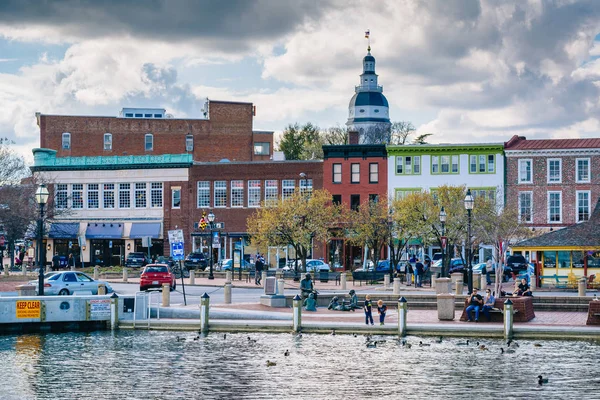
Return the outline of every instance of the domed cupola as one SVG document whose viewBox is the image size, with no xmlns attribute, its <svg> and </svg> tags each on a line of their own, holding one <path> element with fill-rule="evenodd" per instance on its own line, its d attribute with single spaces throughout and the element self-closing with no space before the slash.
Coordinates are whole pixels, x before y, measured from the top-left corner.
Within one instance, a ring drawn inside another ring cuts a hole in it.
<svg viewBox="0 0 600 400">
<path fill-rule="evenodd" d="M 391 126 L 389 115 L 389 107 L 387 99 L 383 94 L 383 87 L 378 85 L 378 76 L 375 72 L 375 59 L 371 54 L 371 48 L 369 44 L 367 55 L 363 59 L 363 72 L 360 76 L 360 80 L 359 85 L 355 87 L 355 95 L 350 99 L 349 110 L 349 117 L 347 123 L 348 129 L 358 131 L 360 143 L 372 143 L 373 137 L 382 137 L 382 135 L 373 135 L 373 131 L 384 131 L 389 133 Z"/>
</svg>

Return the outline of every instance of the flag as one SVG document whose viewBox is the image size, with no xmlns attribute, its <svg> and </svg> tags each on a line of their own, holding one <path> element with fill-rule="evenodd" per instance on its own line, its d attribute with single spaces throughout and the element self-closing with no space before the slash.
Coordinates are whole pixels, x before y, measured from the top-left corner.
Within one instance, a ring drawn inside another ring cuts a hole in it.
<svg viewBox="0 0 600 400">
<path fill-rule="evenodd" d="M 370 30 L 366 30 L 368 31 L 365 31 L 365 38 L 366 38 L 368 39 L 370 35 Z"/>
</svg>

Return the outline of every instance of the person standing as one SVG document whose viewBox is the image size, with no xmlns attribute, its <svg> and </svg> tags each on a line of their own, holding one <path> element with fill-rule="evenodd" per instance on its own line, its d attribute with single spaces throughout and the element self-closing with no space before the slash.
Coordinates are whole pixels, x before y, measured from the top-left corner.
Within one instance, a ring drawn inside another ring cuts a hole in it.
<svg viewBox="0 0 600 400">
<path fill-rule="evenodd" d="M 486 279 L 488 287 L 490 284 L 491 286 L 491 273 L 494 272 L 494 266 L 492 261 L 491 258 L 488 258 L 486 262 Z"/>
<path fill-rule="evenodd" d="M 257 257 L 255 264 L 255 284 L 257 285 L 261 285 L 262 274 L 263 268 L 263 263 L 262 258 L 258 254 Z"/>
<path fill-rule="evenodd" d="M 374 325 L 374 323 L 372 315 L 372 303 L 370 299 L 370 295 L 366 295 L 366 296 L 363 308 L 365 313 L 365 317 L 366 325 L 369 325 L 369 321 L 371 325 Z"/>
<path fill-rule="evenodd" d="M 73 256 L 73 253 L 69 253 L 68 262 L 69 267 L 75 268 L 75 260 Z"/>
<path fill-rule="evenodd" d="M 387 306 L 385 305 L 381 299 L 377 302 L 378 307 L 377 308 L 379 316 L 379 319 L 380 325 L 384 325 L 384 322 L 387 310 Z"/>
<path fill-rule="evenodd" d="M 491 321 L 491 317 L 490 312 L 494 307 L 495 303 L 495 298 L 491 292 L 490 288 L 486 289 L 486 294 L 485 296 L 482 310 L 488 321 L 488 322 Z"/>
<path fill-rule="evenodd" d="M 58 271 L 60 268 L 60 257 L 57 251 L 55 254 L 52 259 L 52 267 L 54 271 Z"/>
<path fill-rule="evenodd" d="M 417 259 L 415 263 L 415 287 L 421 287 L 422 285 L 422 280 L 424 272 L 424 266 L 422 262 L 418 259 Z"/>
<path fill-rule="evenodd" d="M 413 267 L 411 263 L 407 261 L 406 266 L 407 285 L 407 286 L 411 286 L 412 284 Z"/>
<path fill-rule="evenodd" d="M 477 289 L 473 287 L 473 291 L 470 296 L 468 301 L 470 305 L 466 309 L 467 320 L 470 322 L 472 321 L 471 315 L 471 311 L 475 310 L 475 322 L 478 322 L 480 308 L 483 304 L 483 300 L 482 296 L 477 293 Z"/>
</svg>

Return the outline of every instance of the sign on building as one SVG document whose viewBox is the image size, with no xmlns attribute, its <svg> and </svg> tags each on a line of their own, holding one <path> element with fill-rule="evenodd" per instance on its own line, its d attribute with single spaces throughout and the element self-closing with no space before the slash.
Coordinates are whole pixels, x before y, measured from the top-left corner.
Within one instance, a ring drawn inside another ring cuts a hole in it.
<svg viewBox="0 0 600 400">
<path fill-rule="evenodd" d="M 169 241 L 170 243 L 177 242 L 184 242 L 184 238 L 183 231 L 184 230 L 178 229 L 174 230 L 169 230 L 168 233 Z"/>
<path fill-rule="evenodd" d="M 110 320 L 111 311 L 110 313 L 111 300 L 110 299 L 96 299 L 92 300 L 89 300 L 89 320 Z"/>
<path fill-rule="evenodd" d="M 21 300 L 16 302 L 16 319 L 28 319 L 32 318 L 39 319 L 41 315 L 41 300 Z"/>
</svg>

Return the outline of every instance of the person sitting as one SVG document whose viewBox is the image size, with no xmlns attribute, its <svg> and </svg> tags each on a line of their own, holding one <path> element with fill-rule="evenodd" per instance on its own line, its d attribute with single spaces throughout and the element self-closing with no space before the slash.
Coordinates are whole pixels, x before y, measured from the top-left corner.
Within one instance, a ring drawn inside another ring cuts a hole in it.
<svg viewBox="0 0 600 400">
<path fill-rule="evenodd" d="M 315 301 L 317 298 L 317 293 L 314 289 L 314 286 L 310 273 L 307 273 L 304 279 L 301 280 L 300 285 L 301 294 L 302 298 L 307 299 L 310 294 L 314 294 Z"/>
<path fill-rule="evenodd" d="M 339 306 L 338 297 L 336 296 L 334 296 L 331 300 L 328 307 L 329 310 L 334 309 L 335 309 Z"/>
<path fill-rule="evenodd" d="M 523 278 L 520 284 L 516 287 L 514 293 L 513 291 L 513 295 L 522 296 L 532 296 L 532 291 L 531 293 L 530 287 L 525 278 Z"/>
<path fill-rule="evenodd" d="M 331 301 L 328 307 L 328 309 L 332 309 L 336 311 L 350 311 L 351 308 L 342 301 L 343 302 L 340 302 L 338 297 L 334 296 Z"/>
<path fill-rule="evenodd" d="M 491 317 L 490 312 L 494 307 L 495 303 L 495 298 L 489 289 L 486 290 L 486 294 L 485 296 L 482 310 L 488 321 L 488 322 L 491 321 Z"/>
<path fill-rule="evenodd" d="M 355 309 L 359 309 L 362 308 L 358 303 L 358 297 L 354 289 L 353 289 L 349 291 L 350 301 L 349 308 L 353 311 L 355 311 Z"/>
<path fill-rule="evenodd" d="M 317 311 L 316 306 L 316 301 L 314 293 L 310 293 L 306 299 L 304 300 L 303 304 L 305 311 L 311 311 L 315 312 Z"/>
<path fill-rule="evenodd" d="M 472 320 L 471 315 L 471 311 L 475 310 L 475 322 L 478 322 L 480 308 L 483 304 L 483 298 L 477 293 L 477 289 L 473 288 L 473 293 L 469 296 L 468 301 L 469 305 L 466 309 L 466 313 L 467 319 L 470 323 Z"/>
</svg>

